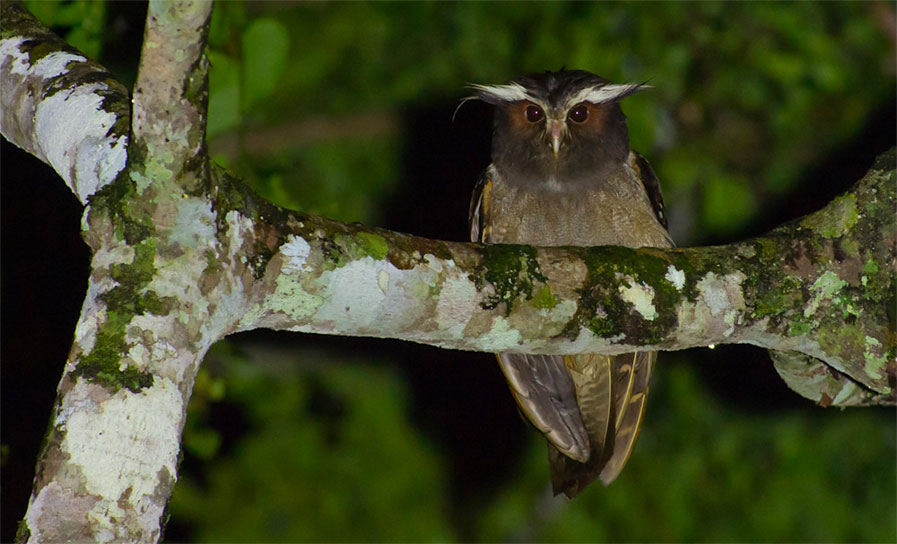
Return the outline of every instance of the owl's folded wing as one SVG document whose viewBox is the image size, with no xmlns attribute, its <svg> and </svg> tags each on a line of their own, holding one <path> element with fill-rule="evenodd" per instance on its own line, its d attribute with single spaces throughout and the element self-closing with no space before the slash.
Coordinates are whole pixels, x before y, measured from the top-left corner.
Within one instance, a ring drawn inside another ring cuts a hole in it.
<svg viewBox="0 0 897 544">
<path fill-rule="evenodd" d="M 469 211 L 470 238 L 472 242 L 489 242 L 489 219 L 491 215 L 491 210 L 492 178 L 494 174 L 494 166 L 490 166 L 478 181 L 472 194 Z"/>
<path fill-rule="evenodd" d="M 583 415 L 589 433 L 591 453 L 589 460 L 585 463 L 577 462 L 549 448 L 549 457 L 553 490 L 555 494 L 563 493 L 570 498 L 575 497 L 595 479 L 599 477 L 604 485 L 609 485 L 619 474 L 630 456 L 641 425 L 650 376 L 656 356 L 656 352 L 640 352 L 615 356 L 588 354 L 570 356 L 565 359 L 571 371 L 572 380 L 576 387 L 580 411 Z"/>
<path fill-rule="evenodd" d="M 657 352 L 639 352 L 616 357 L 613 388 L 614 404 L 616 417 L 615 426 L 615 434 L 612 453 L 600 472 L 600 479 L 604 485 L 608 485 L 615 480 L 622 470 L 631 454 L 642 423 L 650 379 L 657 356 Z"/>
<path fill-rule="evenodd" d="M 667 230 L 668 226 L 660 184 L 656 174 L 648 161 L 642 155 L 631 149 L 628 160 L 629 164 L 633 169 L 642 183 L 658 222 Z M 672 245 L 671 239 L 669 244 Z"/>
<path fill-rule="evenodd" d="M 576 388 L 566 367 L 562 356 L 535 355 L 505 352 L 497 355 L 502 370 L 520 409 L 531 423 L 544 434 L 551 444 L 566 456 L 581 462 L 588 461 L 590 454 L 589 437 L 577 401 Z"/>
</svg>

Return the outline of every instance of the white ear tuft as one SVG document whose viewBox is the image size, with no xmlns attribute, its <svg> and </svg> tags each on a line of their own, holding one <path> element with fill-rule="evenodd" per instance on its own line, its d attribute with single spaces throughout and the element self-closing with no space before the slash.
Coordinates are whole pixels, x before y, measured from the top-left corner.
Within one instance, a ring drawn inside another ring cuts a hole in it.
<svg viewBox="0 0 897 544">
<path fill-rule="evenodd" d="M 522 85 L 515 83 L 501 85 L 489 85 L 471 84 L 467 86 L 475 91 L 476 95 L 469 98 L 479 99 L 492 104 L 503 102 L 513 102 L 526 100 L 531 101 L 535 101 L 534 97 L 530 96 Z"/>
<path fill-rule="evenodd" d="M 575 95 L 570 101 L 570 103 L 586 102 L 595 103 L 605 103 L 620 100 L 625 97 L 636 93 L 644 89 L 649 89 L 653 87 L 645 84 L 608 84 L 601 87 L 595 87 L 584 89 Z"/>
</svg>

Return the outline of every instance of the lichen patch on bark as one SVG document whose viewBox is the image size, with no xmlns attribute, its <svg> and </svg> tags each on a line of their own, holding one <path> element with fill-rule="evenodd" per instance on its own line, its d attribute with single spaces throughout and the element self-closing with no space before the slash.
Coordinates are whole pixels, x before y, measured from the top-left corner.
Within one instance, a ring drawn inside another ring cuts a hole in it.
<svg viewBox="0 0 897 544">
<path fill-rule="evenodd" d="M 632 278 L 624 277 L 624 281 L 629 280 L 629 284 L 620 286 L 619 291 L 625 301 L 630 303 L 637 312 L 645 319 L 652 322 L 659 315 L 653 303 L 654 297 L 654 291 L 652 287 L 643 283 L 635 282 Z"/>
</svg>

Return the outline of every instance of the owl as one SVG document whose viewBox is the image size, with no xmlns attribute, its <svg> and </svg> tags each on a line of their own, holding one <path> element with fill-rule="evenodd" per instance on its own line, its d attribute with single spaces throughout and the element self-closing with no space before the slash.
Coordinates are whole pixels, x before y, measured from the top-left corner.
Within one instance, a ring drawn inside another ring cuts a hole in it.
<svg viewBox="0 0 897 544">
<path fill-rule="evenodd" d="M 526 75 L 503 85 L 472 85 L 474 97 L 495 106 L 492 140 L 492 162 L 475 188 L 470 207 L 470 236 L 474 242 L 527 244 L 536 246 L 601 245 L 673 247 L 663 210 L 659 182 L 647 161 L 629 147 L 628 128 L 618 101 L 647 87 L 639 84 L 620 85 L 583 70 L 563 70 Z M 618 476 L 630 456 L 641 425 L 656 352 L 642 352 L 613 356 L 583 353 L 566 357 L 505 352 L 496 355 L 521 412 L 547 439 L 553 492 L 573 498 L 597 477 L 607 486 Z"/>
</svg>

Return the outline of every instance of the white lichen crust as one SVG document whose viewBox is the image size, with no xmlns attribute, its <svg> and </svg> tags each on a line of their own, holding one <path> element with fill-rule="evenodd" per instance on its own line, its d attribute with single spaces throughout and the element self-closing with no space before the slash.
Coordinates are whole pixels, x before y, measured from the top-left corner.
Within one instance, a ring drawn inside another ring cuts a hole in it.
<svg viewBox="0 0 897 544">
<path fill-rule="evenodd" d="M 62 51 L 51 52 L 32 63 L 30 53 L 23 49 L 27 42 L 24 37 L 17 36 L 0 40 L 0 94 L 3 98 L 0 114 L 0 130 L 9 140 L 30 152 L 53 167 L 82 203 L 86 203 L 88 197 L 113 181 L 127 163 L 127 136 L 111 130 L 119 115 L 105 109 L 110 95 L 115 93 L 106 82 L 97 81 L 60 88 L 54 87 L 53 82 L 63 77 L 76 65 L 87 63 L 87 59 L 80 55 Z"/>
<path fill-rule="evenodd" d="M 162 533 L 157 521 L 163 513 L 176 471 L 179 448 L 179 430 L 183 413 L 183 400 L 177 386 L 166 380 L 158 380 L 151 388 L 136 394 L 124 389 L 110 396 L 104 388 L 84 382 L 77 383 L 65 397 L 56 419 L 57 435 L 62 437 L 58 452 L 66 461 L 48 468 L 57 470 L 56 474 L 46 474 L 52 481 L 37 492 L 24 519 L 32 531 L 30 542 L 41 542 L 59 537 L 59 533 L 43 535 L 39 528 L 48 526 L 48 521 L 35 518 L 53 515 L 61 519 L 73 508 L 85 511 L 94 530 L 92 537 L 96 542 L 118 542 L 140 536 L 142 541 L 155 542 Z"/>
</svg>

